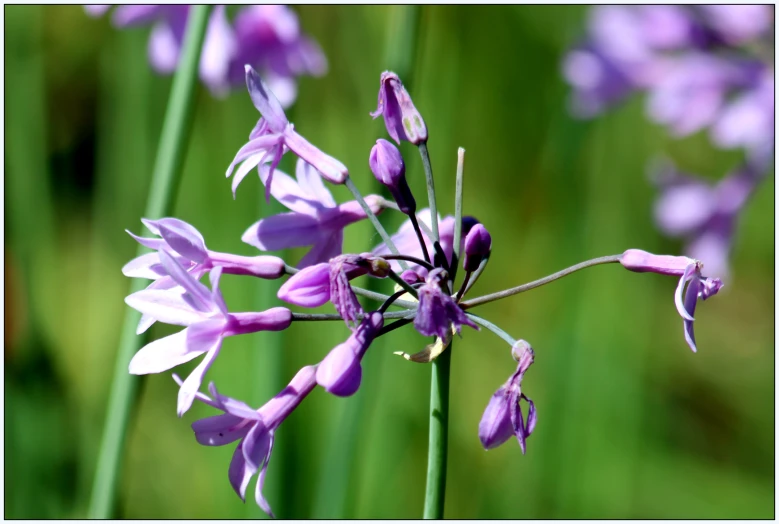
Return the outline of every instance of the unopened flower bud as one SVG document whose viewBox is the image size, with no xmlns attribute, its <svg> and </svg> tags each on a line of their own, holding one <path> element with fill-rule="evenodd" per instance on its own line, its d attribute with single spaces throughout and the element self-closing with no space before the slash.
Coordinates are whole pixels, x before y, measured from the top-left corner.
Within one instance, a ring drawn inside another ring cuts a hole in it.
<svg viewBox="0 0 779 524">
<path fill-rule="evenodd" d="M 375 119 L 380 115 L 384 115 L 385 125 L 390 136 L 399 144 L 401 140 L 406 140 L 416 145 L 426 142 L 428 137 L 426 125 L 421 115 L 415 107 L 408 93 L 402 84 L 397 74 L 386 70 L 381 76 L 377 110 L 369 114 Z"/>
<path fill-rule="evenodd" d="M 619 261 L 627 269 L 636 272 L 649 272 L 667 275 L 680 276 L 684 274 L 686 268 L 692 264 L 701 263 L 685 256 L 657 255 L 638 249 L 629 249 L 622 254 Z"/>
<path fill-rule="evenodd" d="M 399 150 L 389 142 L 383 139 L 379 139 L 372 149 L 369 159 L 369 165 L 376 178 L 388 188 L 402 212 L 408 215 L 413 214 L 416 210 L 416 203 L 405 177 L 405 165 Z"/>
<path fill-rule="evenodd" d="M 464 251 L 463 266 L 466 271 L 475 271 L 479 266 L 482 260 L 489 255 L 491 248 L 491 236 L 485 227 L 481 224 L 477 224 L 470 229 L 466 237 L 464 245 Z"/>
</svg>

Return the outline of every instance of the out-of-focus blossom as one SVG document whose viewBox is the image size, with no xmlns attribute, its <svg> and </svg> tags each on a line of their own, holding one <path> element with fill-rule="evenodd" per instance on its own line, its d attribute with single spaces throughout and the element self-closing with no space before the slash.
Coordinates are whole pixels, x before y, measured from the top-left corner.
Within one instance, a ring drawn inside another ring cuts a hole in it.
<svg viewBox="0 0 779 524">
<path fill-rule="evenodd" d="M 196 421 L 191 425 L 198 443 L 208 446 L 221 446 L 240 440 L 233 455 L 228 471 L 229 480 L 233 488 L 244 502 L 248 484 L 253 476 L 259 473 L 255 491 L 255 500 L 262 510 L 272 517 L 272 511 L 262 492 L 275 438 L 275 431 L 313 389 L 316 385 L 316 366 L 306 366 L 299 371 L 285 389 L 256 411 L 242 402 L 219 394 L 212 382 L 209 387 L 213 399 L 198 392 L 196 399 L 225 413 Z M 174 374 L 174 379 L 184 388 L 179 378 Z"/>
<path fill-rule="evenodd" d="M 159 258 L 167 273 L 184 292 L 180 292 L 175 288 L 163 290 L 159 289 L 146 289 L 129 295 L 125 300 L 128 305 L 156 320 L 175 325 L 187 326 L 183 331 L 154 341 L 139 350 L 130 362 L 129 371 L 133 374 L 159 373 L 189 361 L 205 353 L 205 357 L 186 379 L 179 392 L 178 407 L 179 417 L 188 410 L 205 374 L 217 357 L 224 337 L 260 331 L 276 331 L 286 329 L 291 323 L 291 312 L 286 308 L 277 307 L 260 313 L 229 313 L 219 288 L 221 268 L 216 266 L 210 273 L 211 291 L 193 277 L 163 248 L 159 250 Z"/>
<path fill-rule="evenodd" d="M 263 251 L 271 251 L 311 245 L 311 249 L 297 265 L 301 268 L 326 261 L 342 253 L 344 228 L 367 217 L 364 210 L 356 200 L 338 205 L 323 183 L 320 175 L 311 165 L 300 159 L 297 163 L 295 179 L 276 169 L 271 194 L 291 211 L 264 218 L 249 227 L 242 237 L 243 241 Z M 384 210 L 384 199 L 377 195 L 369 195 L 364 198 L 372 212 L 378 215 Z M 247 171 L 241 166 L 233 181 L 234 189 Z M 260 175 L 263 182 L 267 182 L 269 166 L 261 166 Z"/>
<path fill-rule="evenodd" d="M 301 32 L 296 14 L 289 7 L 282 5 L 256 5 L 242 7 L 235 16 L 234 24 L 230 23 L 224 5 L 214 6 L 209 20 L 199 64 L 200 77 L 215 96 L 225 96 L 231 89 L 244 84 L 244 64 L 249 64 L 260 70 L 283 106 L 287 107 L 293 103 L 297 94 L 297 77 L 303 75 L 322 76 L 327 70 L 327 61 L 317 43 Z M 112 22 L 116 27 L 125 28 L 153 23 L 148 50 L 150 63 L 158 73 L 171 74 L 178 64 L 191 5 L 175 5 L 120 5 L 113 11 Z M 87 13 L 93 16 L 101 16 L 109 10 L 110 5 L 84 6 Z"/>
<path fill-rule="evenodd" d="M 521 383 L 525 373 L 534 361 L 534 354 L 531 346 L 525 340 L 518 340 L 512 348 L 512 356 L 518 363 L 517 370 L 492 396 L 479 424 L 479 437 L 483 446 L 487 450 L 497 447 L 514 435 L 517 439 L 523 454 L 526 452 L 526 440 L 534 430 L 537 420 L 537 415 L 534 403 L 521 391 Z M 526 425 L 521 409 L 520 403 L 524 399 L 529 405 Z"/>
</svg>

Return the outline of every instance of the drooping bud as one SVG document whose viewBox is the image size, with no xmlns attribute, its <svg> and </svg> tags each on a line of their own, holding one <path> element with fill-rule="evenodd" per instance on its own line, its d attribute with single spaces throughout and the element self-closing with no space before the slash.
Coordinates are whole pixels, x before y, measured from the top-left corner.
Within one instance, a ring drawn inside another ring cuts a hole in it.
<svg viewBox="0 0 779 524">
<path fill-rule="evenodd" d="M 375 337 L 383 325 L 383 317 L 381 313 L 374 312 L 365 316 L 358 328 L 345 342 L 335 347 L 317 367 L 316 377 L 317 383 L 330 393 L 341 397 L 349 396 L 355 393 L 361 384 L 361 360 Z"/>
<path fill-rule="evenodd" d="M 406 140 L 416 145 L 426 142 L 428 137 L 426 125 L 421 115 L 415 107 L 408 93 L 402 84 L 397 74 L 386 70 L 381 76 L 377 110 L 370 114 L 374 119 L 383 114 L 386 128 L 390 136 L 399 144 L 401 140 Z"/>
<path fill-rule="evenodd" d="M 465 239 L 464 250 L 463 266 L 466 271 L 475 271 L 479 266 L 483 259 L 488 256 L 491 250 L 491 236 L 485 227 L 481 224 L 477 224 L 470 229 Z"/>
<path fill-rule="evenodd" d="M 389 142 L 383 139 L 378 139 L 371 151 L 369 162 L 370 168 L 377 179 L 388 188 L 399 207 L 400 211 L 408 215 L 415 213 L 416 209 L 416 203 L 405 177 L 405 165 L 399 150 Z"/>
<path fill-rule="evenodd" d="M 701 265 L 700 262 L 685 256 L 655 255 L 645 251 L 637 249 L 629 249 L 622 254 L 619 261 L 627 269 L 636 272 L 649 272 L 667 275 L 680 276 L 684 274 L 686 268 L 692 264 L 696 264 Z"/>
</svg>

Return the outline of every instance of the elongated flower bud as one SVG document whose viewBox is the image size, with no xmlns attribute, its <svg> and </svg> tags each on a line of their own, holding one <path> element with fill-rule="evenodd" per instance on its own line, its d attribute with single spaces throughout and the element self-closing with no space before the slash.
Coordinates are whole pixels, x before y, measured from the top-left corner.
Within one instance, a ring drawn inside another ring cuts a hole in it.
<svg viewBox="0 0 779 524">
<path fill-rule="evenodd" d="M 374 119 L 381 115 L 384 116 L 386 129 L 391 137 L 399 144 L 401 140 L 406 140 L 416 145 L 426 142 L 428 137 L 426 125 L 421 115 L 415 107 L 408 93 L 402 84 L 397 74 L 386 70 L 381 76 L 381 83 L 378 98 L 378 105 L 376 111 L 370 114 Z"/>
<path fill-rule="evenodd" d="M 684 274 L 686 268 L 692 264 L 696 264 L 696 260 L 683 256 L 657 255 L 638 249 L 629 249 L 623 253 L 620 259 L 620 263 L 627 269 L 636 272 L 649 272 L 667 275 L 680 276 Z"/>
<path fill-rule="evenodd" d="M 466 271 L 475 271 L 479 266 L 482 260 L 489 255 L 491 248 L 491 236 L 485 227 L 481 224 L 477 224 L 471 228 L 465 239 L 464 246 L 464 251 L 463 266 Z"/>
<path fill-rule="evenodd" d="M 405 165 L 399 150 L 389 142 L 383 139 L 379 139 L 372 149 L 369 159 L 370 168 L 377 179 L 389 189 L 401 212 L 409 215 L 416 212 L 416 203 L 405 177 Z"/>
</svg>

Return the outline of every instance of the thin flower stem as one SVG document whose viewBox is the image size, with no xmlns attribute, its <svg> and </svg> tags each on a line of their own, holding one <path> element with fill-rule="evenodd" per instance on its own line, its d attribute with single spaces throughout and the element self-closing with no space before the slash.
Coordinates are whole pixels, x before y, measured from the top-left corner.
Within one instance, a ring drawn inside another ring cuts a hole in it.
<svg viewBox="0 0 779 524">
<path fill-rule="evenodd" d="M 471 279 L 464 288 L 463 297 L 470 290 L 479 278 L 483 272 L 489 260 L 489 254 L 481 260 L 478 268 L 473 273 Z"/>
<path fill-rule="evenodd" d="M 434 182 L 432 169 L 426 142 L 422 142 L 418 146 L 422 161 L 425 173 L 428 198 L 431 215 L 431 224 L 433 236 L 432 240 L 437 241 L 440 239 L 439 234 L 437 209 Z"/>
<path fill-rule="evenodd" d="M 613 263 L 618 263 L 622 255 L 611 255 L 585 261 L 538 280 L 509 289 L 476 298 L 460 303 L 461 309 L 466 309 L 501 299 L 533 289 L 541 286 L 580 270 L 586 268 L 602 264 Z"/>
<path fill-rule="evenodd" d="M 418 298 L 417 291 L 411 285 L 406 282 L 395 272 L 390 270 L 389 277 L 414 297 Z"/>
<path fill-rule="evenodd" d="M 453 255 L 451 265 L 451 281 L 453 287 L 459 265 L 462 230 L 462 214 L 463 192 L 464 157 L 465 151 L 461 146 L 458 150 L 458 159 L 456 173 L 455 210 L 454 238 L 453 239 Z"/>
<path fill-rule="evenodd" d="M 414 317 L 408 317 L 408 316 L 396 321 L 389 325 L 385 325 L 378 333 L 375 338 L 377 338 L 387 334 L 410 323 L 414 321 Z"/>
<path fill-rule="evenodd" d="M 474 314 L 466 313 L 466 316 L 472 320 L 476 323 L 488 329 L 512 346 L 516 343 L 516 340 L 512 337 L 506 332 L 494 324 L 487 320 Z"/>
<path fill-rule="evenodd" d="M 452 343 L 432 362 L 432 373 L 429 424 L 429 445 L 425 499 L 423 519 L 443 519 L 444 510 L 447 462 L 448 438 L 449 389 Z"/>
<path fill-rule="evenodd" d="M 399 298 L 407 292 L 404 290 L 400 290 L 389 297 L 381 306 L 378 311 L 383 314 L 385 313 L 389 306 L 390 306 Z"/>
<path fill-rule="evenodd" d="M 473 272 L 467 271 L 464 280 L 461 285 L 456 296 L 455 301 L 459 303 L 459 302 L 464 294 L 470 280 L 472 273 Z"/>
<path fill-rule="evenodd" d="M 343 317 L 338 314 L 314 313 L 302 313 L 292 312 L 292 321 L 343 321 Z M 401 310 L 403 311 L 382 312 L 384 319 L 402 319 L 415 311 L 413 310 Z M 357 313 L 357 319 L 361 320 L 365 317 L 365 313 Z"/>
<path fill-rule="evenodd" d="M 396 255 L 400 254 L 391 238 L 376 216 L 367 204 L 359 190 L 354 183 L 351 177 L 347 177 L 344 183 L 359 203 L 374 227 L 382 238 L 390 251 Z M 402 261 L 398 261 L 404 270 L 408 268 L 407 264 Z"/>
<path fill-rule="evenodd" d="M 417 219 L 417 223 L 422 232 L 429 238 L 433 239 L 433 234 L 431 230 L 424 222 L 419 222 Z M 396 203 L 386 200 L 385 200 L 382 206 L 388 209 L 392 209 L 395 211 L 401 212 L 398 205 Z"/>
<path fill-rule="evenodd" d="M 411 256 L 407 255 L 389 255 L 387 256 L 381 256 L 386 260 L 402 260 L 409 261 L 424 267 L 429 270 L 433 270 L 434 268 L 430 263 L 429 259 L 424 261 L 416 257 Z"/>
<path fill-rule="evenodd" d="M 205 35 L 210 6 L 200 4 L 192 9 L 187 27 L 180 63 L 174 79 L 165 116 L 146 209 L 144 217 L 155 219 L 169 214 L 179 181 L 194 112 L 194 96 L 196 87 L 200 52 Z M 128 373 L 128 362 L 144 340 L 134 333 L 141 313 L 128 308 L 124 322 L 115 367 L 104 430 L 99 453 L 89 509 L 89 519 L 110 519 L 114 505 L 117 484 L 121 471 L 121 465 L 129 418 L 139 379 Z M 143 289 L 147 283 L 141 279 L 135 279 L 131 287 L 131 293 Z M 139 247 L 138 256 L 148 252 L 147 248 Z"/>
<path fill-rule="evenodd" d="M 418 240 L 425 260 L 430 264 L 431 261 L 427 247 L 426 243 L 422 234 L 418 220 L 415 213 L 410 213 L 409 217 L 416 234 Z"/>
</svg>

